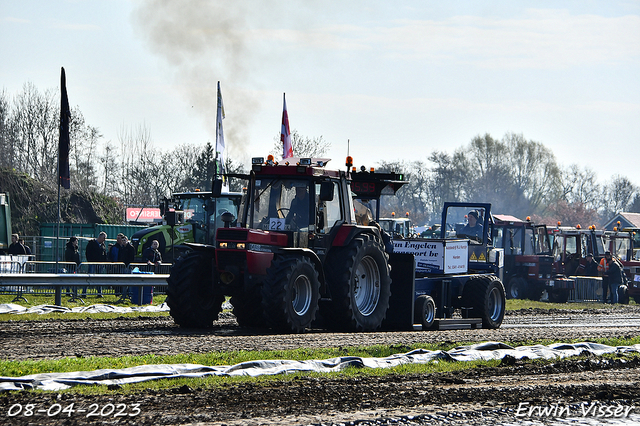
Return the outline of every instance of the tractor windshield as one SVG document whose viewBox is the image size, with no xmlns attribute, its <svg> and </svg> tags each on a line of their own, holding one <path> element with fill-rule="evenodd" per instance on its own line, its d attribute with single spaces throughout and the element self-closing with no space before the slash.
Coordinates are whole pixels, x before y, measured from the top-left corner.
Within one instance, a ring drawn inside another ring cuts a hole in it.
<svg viewBox="0 0 640 426">
<path fill-rule="evenodd" d="M 188 222 L 196 222 L 203 223 L 205 216 L 204 199 L 194 197 L 190 198 L 181 199 L 179 209 L 184 212 L 184 220 Z"/>
<path fill-rule="evenodd" d="M 269 178 L 255 179 L 251 203 L 249 207 L 249 227 L 265 230 L 282 231 L 297 231 L 308 230 L 310 217 L 309 213 L 311 208 L 309 186 L 309 180 Z"/>
</svg>

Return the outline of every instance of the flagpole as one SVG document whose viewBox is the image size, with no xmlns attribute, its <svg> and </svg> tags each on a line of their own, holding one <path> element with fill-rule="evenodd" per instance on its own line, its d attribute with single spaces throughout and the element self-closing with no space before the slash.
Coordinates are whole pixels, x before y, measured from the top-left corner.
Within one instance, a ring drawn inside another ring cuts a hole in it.
<svg viewBox="0 0 640 426">
<path fill-rule="evenodd" d="M 63 66 L 61 69 L 61 84 L 60 88 L 61 94 L 60 114 L 59 135 L 57 177 L 58 189 L 56 238 L 55 253 L 55 263 L 56 273 L 59 273 L 59 244 L 60 232 L 61 210 L 61 185 L 70 190 L 69 152 L 70 145 L 69 134 L 69 129 L 70 111 L 66 88 L 66 78 Z M 61 286 L 57 286 L 55 292 L 55 304 L 60 306 L 61 302 Z"/>
</svg>

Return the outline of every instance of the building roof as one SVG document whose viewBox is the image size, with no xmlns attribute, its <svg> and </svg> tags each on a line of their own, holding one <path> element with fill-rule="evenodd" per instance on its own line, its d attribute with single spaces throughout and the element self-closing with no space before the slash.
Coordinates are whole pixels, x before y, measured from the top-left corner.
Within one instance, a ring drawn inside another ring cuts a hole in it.
<svg viewBox="0 0 640 426">
<path fill-rule="evenodd" d="M 640 228 L 640 213 L 622 212 L 617 214 L 608 222 L 604 226 L 604 230 L 612 230 L 616 226 L 618 221 L 621 221 L 621 229 L 628 228 Z"/>
</svg>

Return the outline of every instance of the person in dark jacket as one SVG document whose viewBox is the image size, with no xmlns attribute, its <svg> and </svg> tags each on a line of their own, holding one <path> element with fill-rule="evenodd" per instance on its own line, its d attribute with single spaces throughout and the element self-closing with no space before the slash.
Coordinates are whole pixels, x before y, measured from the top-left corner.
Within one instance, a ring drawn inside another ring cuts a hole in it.
<svg viewBox="0 0 640 426">
<path fill-rule="evenodd" d="M 8 252 L 9 255 L 26 255 L 27 253 L 24 246 L 19 242 L 19 234 L 15 233 L 17 234 L 12 234 L 11 237 L 12 242 L 9 247 Z"/>
<path fill-rule="evenodd" d="M 107 236 L 105 232 L 101 232 L 97 238 L 90 240 L 87 244 L 85 255 L 88 262 L 103 262 L 107 261 L 107 253 L 106 249 L 105 242 Z"/>
<path fill-rule="evenodd" d="M 153 240 L 150 246 L 145 249 L 143 253 L 143 259 L 146 260 L 148 265 L 158 265 L 162 263 L 162 257 L 159 251 L 159 243 L 157 240 Z"/>
<path fill-rule="evenodd" d="M 85 255 L 88 262 L 105 262 L 108 260 L 107 256 L 107 252 L 105 244 L 106 236 L 107 238 L 106 232 L 102 231 L 97 238 L 90 240 L 87 244 Z M 96 272 L 96 268 L 95 265 L 89 265 L 88 269 L 88 273 L 92 274 Z M 98 297 L 102 297 L 102 287 L 98 287 Z M 87 294 L 83 294 L 84 297 Z"/>
<path fill-rule="evenodd" d="M 607 275 L 609 280 L 609 284 L 611 296 L 611 303 L 616 304 L 619 302 L 618 297 L 618 289 L 623 281 L 622 274 L 624 273 L 620 263 L 615 259 L 612 256 L 610 252 L 606 252 L 605 257 L 607 260 L 608 266 L 608 270 Z"/>
<path fill-rule="evenodd" d="M 65 254 L 65 262 L 72 262 L 76 264 L 76 266 L 81 264 L 80 255 L 78 249 L 78 241 L 77 237 L 73 236 L 69 238 L 69 240 L 66 245 Z"/>
<path fill-rule="evenodd" d="M 598 277 L 598 264 L 593 257 L 593 253 L 588 253 L 586 257 L 582 260 L 580 262 L 575 272 L 575 275 L 580 276 Z"/>
<path fill-rule="evenodd" d="M 129 241 L 127 236 L 122 235 L 121 242 L 121 247 L 119 251 L 118 261 L 122 262 L 128 267 L 130 263 L 134 262 L 135 253 L 135 249 Z"/>
</svg>

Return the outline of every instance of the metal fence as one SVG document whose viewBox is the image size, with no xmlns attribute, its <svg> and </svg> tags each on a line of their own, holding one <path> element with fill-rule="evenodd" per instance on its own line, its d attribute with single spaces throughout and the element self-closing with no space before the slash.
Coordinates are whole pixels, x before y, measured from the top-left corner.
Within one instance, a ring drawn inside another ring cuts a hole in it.
<svg viewBox="0 0 640 426">
<path fill-rule="evenodd" d="M 110 275 L 143 274 L 149 274 L 168 275 L 172 264 L 168 263 L 157 265 L 149 265 L 145 263 L 133 263 L 127 266 L 123 263 L 84 262 L 79 265 L 67 262 L 39 261 L 31 260 L 35 256 L 0 256 L 0 273 L 5 274 L 84 274 L 106 276 Z M 139 289 L 121 285 L 95 286 L 90 285 L 82 286 L 66 286 L 62 288 L 63 295 L 71 297 L 71 301 L 79 300 L 83 297 L 96 297 L 108 295 L 120 296 L 120 301 L 131 298 L 131 293 Z M 15 295 L 14 302 L 26 300 L 25 295 L 51 296 L 55 295 L 55 285 L 0 285 L 0 294 L 6 294 Z M 154 285 L 152 291 L 156 294 L 166 294 L 167 285 Z"/>
<path fill-rule="evenodd" d="M 602 277 L 585 277 L 578 276 L 569 278 L 575 279 L 575 288 L 570 291 L 568 302 L 597 302 L 602 301 Z"/>
</svg>

